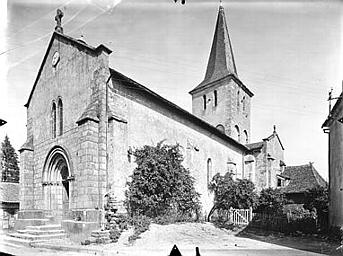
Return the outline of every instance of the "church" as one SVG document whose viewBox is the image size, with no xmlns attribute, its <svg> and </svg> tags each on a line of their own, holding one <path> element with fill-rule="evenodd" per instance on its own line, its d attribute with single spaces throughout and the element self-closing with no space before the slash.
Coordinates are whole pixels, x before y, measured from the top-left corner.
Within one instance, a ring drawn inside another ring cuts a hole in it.
<svg viewBox="0 0 343 256">
<path fill-rule="evenodd" d="M 281 172 L 284 165 L 283 158 L 283 147 L 275 129 L 271 136 L 256 143 L 250 143 L 251 100 L 254 94 L 238 77 L 232 47 L 225 16 L 224 8 L 220 5 L 206 72 L 204 80 L 190 91 L 192 99 L 192 113 L 188 112 L 109 66 L 109 57 L 112 51 L 102 44 L 96 47 L 91 46 L 82 40 L 73 38 L 63 33 L 61 18 L 64 14 L 59 11 L 56 19 L 57 25 L 48 46 L 27 102 L 27 139 L 20 151 L 20 209 L 17 222 L 17 229 L 30 225 L 41 225 L 51 223 L 59 223 L 70 233 L 79 222 L 91 229 L 99 228 L 100 212 L 104 205 L 108 193 L 114 194 L 119 211 L 125 211 L 123 204 L 126 186 L 135 165 L 132 153 L 134 149 L 147 145 L 154 145 L 163 140 L 169 144 L 179 143 L 182 147 L 184 158 L 184 165 L 195 179 L 195 188 L 201 195 L 202 212 L 205 216 L 213 205 L 213 196 L 208 189 L 208 184 L 216 173 L 232 172 L 235 178 L 247 178 L 255 183 L 258 190 L 271 186 L 276 187 L 282 177 Z"/>
</svg>

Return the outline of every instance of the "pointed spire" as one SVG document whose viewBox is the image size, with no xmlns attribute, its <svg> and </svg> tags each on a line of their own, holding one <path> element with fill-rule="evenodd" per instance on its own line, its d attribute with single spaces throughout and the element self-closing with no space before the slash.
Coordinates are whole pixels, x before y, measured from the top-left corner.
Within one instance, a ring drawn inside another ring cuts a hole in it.
<svg viewBox="0 0 343 256">
<path fill-rule="evenodd" d="M 229 75 L 233 75 L 237 77 L 237 72 L 234 59 L 233 52 L 230 39 L 225 16 L 224 9 L 220 0 L 220 4 L 217 19 L 213 41 L 209 58 L 206 72 L 204 80 L 192 91 L 190 93 L 205 86 L 205 85 L 225 77 Z"/>
<path fill-rule="evenodd" d="M 232 74 L 237 75 L 237 73 L 231 43 L 228 31 L 224 10 L 221 2 L 220 5 L 216 25 L 215 32 L 213 40 L 212 46 L 205 77 L 205 80 L 216 80 L 221 78 L 227 75 Z"/>
</svg>

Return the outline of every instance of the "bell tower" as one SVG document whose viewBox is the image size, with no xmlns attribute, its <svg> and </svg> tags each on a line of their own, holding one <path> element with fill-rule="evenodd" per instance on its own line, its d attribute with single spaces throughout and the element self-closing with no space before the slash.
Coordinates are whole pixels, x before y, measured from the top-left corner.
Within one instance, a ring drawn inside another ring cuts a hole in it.
<svg viewBox="0 0 343 256">
<path fill-rule="evenodd" d="M 197 86 L 189 92 L 192 96 L 192 113 L 212 125 L 216 127 L 224 133 L 243 144 L 250 143 L 250 105 L 253 94 L 242 82 L 238 77 L 234 57 L 227 25 L 223 6 L 220 6 L 219 8 L 212 46 L 209 58 L 206 72 L 204 80 Z"/>
</svg>

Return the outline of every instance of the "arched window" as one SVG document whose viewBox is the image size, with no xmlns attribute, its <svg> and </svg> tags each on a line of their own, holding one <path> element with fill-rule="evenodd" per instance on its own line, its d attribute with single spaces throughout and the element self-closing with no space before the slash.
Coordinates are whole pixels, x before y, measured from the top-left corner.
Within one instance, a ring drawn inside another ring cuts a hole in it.
<svg viewBox="0 0 343 256">
<path fill-rule="evenodd" d="M 203 95 L 203 109 L 206 110 L 206 95 Z"/>
<path fill-rule="evenodd" d="M 214 94 L 214 106 L 215 108 L 218 104 L 218 102 L 217 95 L 218 97 L 217 92 L 215 89 Z"/>
<path fill-rule="evenodd" d="M 63 133 L 63 106 L 62 101 L 59 97 L 58 104 L 58 118 L 59 122 L 58 129 L 58 135 L 62 135 Z"/>
<path fill-rule="evenodd" d="M 246 110 L 246 99 L 244 95 L 242 101 L 243 108 L 243 112 L 247 111 Z"/>
<path fill-rule="evenodd" d="M 52 104 L 51 118 L 52 122 L 51 120 L 52 136 L 54 138 L 56 138 L 56 105 L 54 101 Z"/>
<path fill-rule="evenodd" d="M 217 129 L 223 133 L 225 133 L 225 129 L 223 125 L 220 124 L 216 126 Z"/>
<path fill-rule="evenodd" d="M 207 185 L 209 185 L 211 181 L 212 177 L 212 167 L 211 158 L 208 158 L 207 163 Z"/>
<path fill-rule="evenodd" d="M 249 139 L 248 134 L 246 130 L 243 131 L 244 135 L 244 142 L 247 143 L 249 142 Z"/>
<path fill-rule="evenodd" d="M 238 90 L 237 95 L 237 111 L 239 111 L 240 105 L 240 94 Z"/>
<path fill-rule="evenodd" d="M 238 126 L 236 124 L 235 129 L 236 134 L 235 138 L 239 143 L 240 141 L 240 131 Z"/>
</svg>

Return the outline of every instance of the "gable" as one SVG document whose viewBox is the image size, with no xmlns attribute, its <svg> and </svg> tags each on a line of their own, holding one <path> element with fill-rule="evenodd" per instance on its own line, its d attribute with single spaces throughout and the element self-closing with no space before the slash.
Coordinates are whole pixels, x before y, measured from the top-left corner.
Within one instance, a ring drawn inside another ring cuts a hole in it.
<svg viewBox="0 0 343 256">
<path fill-rule="evenodd" d="M 48 59 L 52 59 L 50 54 L 50 58 L 49 57 L 49 53 L 51 53 L 51 49 L 56 38 L 59 39 L 64 38 L 64 41 L 69 43 L 73 45 L 79 49 L 83 49 L 89 52 L 89 53 L 93 53 L 96 56 L 100 54 L 103 51 L 108 54 L 111 54 L 112 51 L 108 48 L 102 44 L 95 48 L 91 46 L 90 46 L 83 42 L 63 34 L 56 32 L 54 32 L 51 38 L 39 69 L 33 86 L 26 104 L 23 106 L 28 107 L 30 103 L 32 97 L 36 86 L 38 81 L 39 81 L 43 68 L 45 65 Z"/>
<path fill-rule="evenodd" d="M 32 121 L 32 128 L 35 144 L 52 137 L 51 124 L 51 111 L 53 102 L 57 102 L 60 98 L 63 103 L 63 129 L 67 131 L 77 126 L 76 122 L 91 101 L 91 95 L 95 88 L 93 75 L 95 71 L 101 66 L 108 68 L 108 56 L 109 50 L 103 46 L 94 48 L 65 35 L 55 32 L 51 39 L 38 72 L 34 85 L 26 105 L 28 109 L 28 121 Z M 59 55 L 59 60 L 56 66 L 53 65 L 54 56 L 57 51 Z"/>
</svg>

